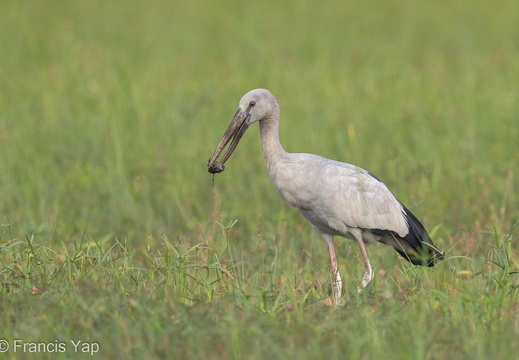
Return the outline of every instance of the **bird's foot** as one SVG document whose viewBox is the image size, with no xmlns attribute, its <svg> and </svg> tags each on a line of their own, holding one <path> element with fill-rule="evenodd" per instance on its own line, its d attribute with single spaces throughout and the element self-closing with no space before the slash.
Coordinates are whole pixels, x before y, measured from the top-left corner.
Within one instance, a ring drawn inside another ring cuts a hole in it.
<svg viewBox="0 0 519 360">
<path fill-rule="evenodd" d="M 325 304 L 328 306 L 332 306 L 333 305 L 333 301 L 332 298 L 328 297 L 330 298 L 326 298 L 325 300 Z"/>
<path fill-rule="evenodd" d="M 336 280 L 332 282 L 332 297 L 328 298 L 325 301 L 328 306 L 335 305 L 341 306 L 345 304 L 344 303 L 341 299 L 342 295 L 342 279 L 338 270 L 337 270 L 334 275 L 335 279 Z"/>
<path fill-rule="evenodd" d="M 364 288 L 373 280 L 374 276 L 374 274 L 372 270 L 370 268 L 370 271 L 366 271 L 364 275 L 363 279 L 361 283 L 362 287 L 357 286 L 357 290 L 359 294 L 362 290 Z"/>
<path fill-rule="evenodd" d="M 339 298 L 340 299 L 329 297 L 325 299 L 325 304 L 328 306 L 344 306 L 346 302 Z"/>
</svg>

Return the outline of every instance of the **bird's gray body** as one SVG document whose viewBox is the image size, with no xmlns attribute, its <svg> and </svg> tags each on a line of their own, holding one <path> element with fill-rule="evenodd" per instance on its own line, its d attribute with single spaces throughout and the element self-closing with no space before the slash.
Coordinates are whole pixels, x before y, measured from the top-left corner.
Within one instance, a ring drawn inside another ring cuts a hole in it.
<svg viewBox="0 0 519 360">
<path fill-rule="evenodd" d="M 332 235 L 349 236 L 352 229 L 377 229 L 393 231 L 403 238 L 408 232 L 408 227 L 402 206 L 383 183 L 378 180 L 365 170 L 356 166 L 331 160 L 312 154 L 295 153 L 287 154 L 285 162 L 269 165 L 268 171 L 274 186 L 285 201 L 299 210 L 318 232 Z M 375 238 L 363 240 L 379 240 Z"/>
<path fill-rule="evenodd" d="M 373 274 L 364 246 L 365 242 L 381 242 L 391 246 L 405 258 L 414 264 L 433 266 L 435 258 L 441 259 L 441 255 L 435 248 L 421 223 L 393 195 L 383 183 L 367 171 L 356 166 L 305 153 L 289 153 L 284 150 L 279 141 L 279 107 L 275 97 L 266 89 L 255 89 L 244 95 L 240 101 L 238 111 L 208 164 L 211 173 L 216 169 L 216 160 L 228 142 L 232 140 L 231 144 L 223 159 L 222 164 L 229 158 L 246 129 L 254 122 L 259 122 L 263 153 L 269 176 L 275 188 L 285 201 L 299 210 L 317 232 L 321 233 L 328 245 L 334 273 L 336 277 L 334 287 L 334 300 L 338 304 L 342 286 L 342 282 L 337 265 L 333 243 L 333 236 L 341 236 L 356 240 L 360 247 L 366 269 L 362 285 L 364 286 L 372 280 Z"/>
</svg>

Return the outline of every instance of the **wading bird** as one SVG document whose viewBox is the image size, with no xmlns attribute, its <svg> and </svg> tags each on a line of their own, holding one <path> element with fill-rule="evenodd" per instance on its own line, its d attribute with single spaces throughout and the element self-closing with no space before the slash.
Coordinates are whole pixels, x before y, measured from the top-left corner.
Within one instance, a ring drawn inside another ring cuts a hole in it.
<svg viewBox="0 0 519 360">
<path fill-rule="evenodd" d="M 366 271 L 361 284 L 364 288 L 373 278 L 374 274 L 367 255 L 365 243 L 381 242 L 392 247 L 403 257 L 414 265 L 434 266 L 435 260 L 443 260 L 443 256 L 436 248 L 422 224 L 407 208 L 396 199 L 383 182 L 367 171 L 356 166 L 305 153 L 288 153 L 282 147 L 279 138 L 279 122 L 280 110 L 275 97 L 267 89 L 256 89 L 248 92 L 241 98 L 238 110 L 229 125 L 208 164 L 209 172 L 213 174 L 224 171 L 224 164 L 234 151 L 244 133 L 251 124 L 259 121 L 259 126 L 263 153 L 268 173 L 275 188 L 285 201 L 299 210 L 317 232 L 321 234 L 328 247 L 333 275 L 332 292 L 333 299 L 327 299 L 327 303 L 341 304 L 342 282 L 337 263 L 333 240 L 334 235 L 352 239 L 358 243 Z M 216 161 L 229 142 L 231 142 L 221 161 Z"/>
</svg>

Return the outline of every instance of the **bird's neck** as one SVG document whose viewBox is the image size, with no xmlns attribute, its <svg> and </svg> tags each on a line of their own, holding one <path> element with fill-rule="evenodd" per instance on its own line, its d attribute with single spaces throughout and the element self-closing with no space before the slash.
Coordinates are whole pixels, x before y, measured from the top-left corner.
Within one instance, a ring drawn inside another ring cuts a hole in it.
<svg viewBox="0 0 519 360">
<path fill-rule="evenodd" d="M 260 130 L 260 134 L 262 142 L 262 148 L 265 161 L 268 171 L 273 166 L 274 166 L 287 155 L 287 154 L 281 145 L 279 137 L 279 117 L 273 117 L 267 119 L 261 120 L 259 126 Z"/>
</svg>

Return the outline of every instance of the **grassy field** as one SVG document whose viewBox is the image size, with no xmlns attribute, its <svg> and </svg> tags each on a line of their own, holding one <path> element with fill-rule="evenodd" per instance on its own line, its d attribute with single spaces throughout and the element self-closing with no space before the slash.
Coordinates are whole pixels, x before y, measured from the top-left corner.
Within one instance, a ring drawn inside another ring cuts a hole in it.
<svg viewBox="0 0 519 360">
<path fill-rule="evenodd" d="M 514 359 L 519 351 L 519 181 L 519 34 L 517 1 L 393 2 L 227 1 L 24 1 L 6 0 L 0 12 L 0 218 L 0 350 L 5 359 L 99 358 L 117 359 Z M 396 252 L 381 245 L 367 248 L 377 276 L 361 295 L 355 291 L 364 271 L 356 244 L 339 238 L 336 245 L 346 288 L 344 308 L 329 308 L 323 303 L 330 290 L 329 261 L 325 243 L 296 210 L 283 203 L 273 188 L 264 167 L 257 128 L 250 130 L 212 187 L 206 164 L 245 91 L 259 87 L 269 88 L 277 97 L 282 111 L 281 139 L 286 151 L 314 153 L 362 166 L 378 176 L 425 224 L 438 246 L 446 251 L 446 260 L 432 269 L 416 268 L 401 260 Z"/>
</svg>

